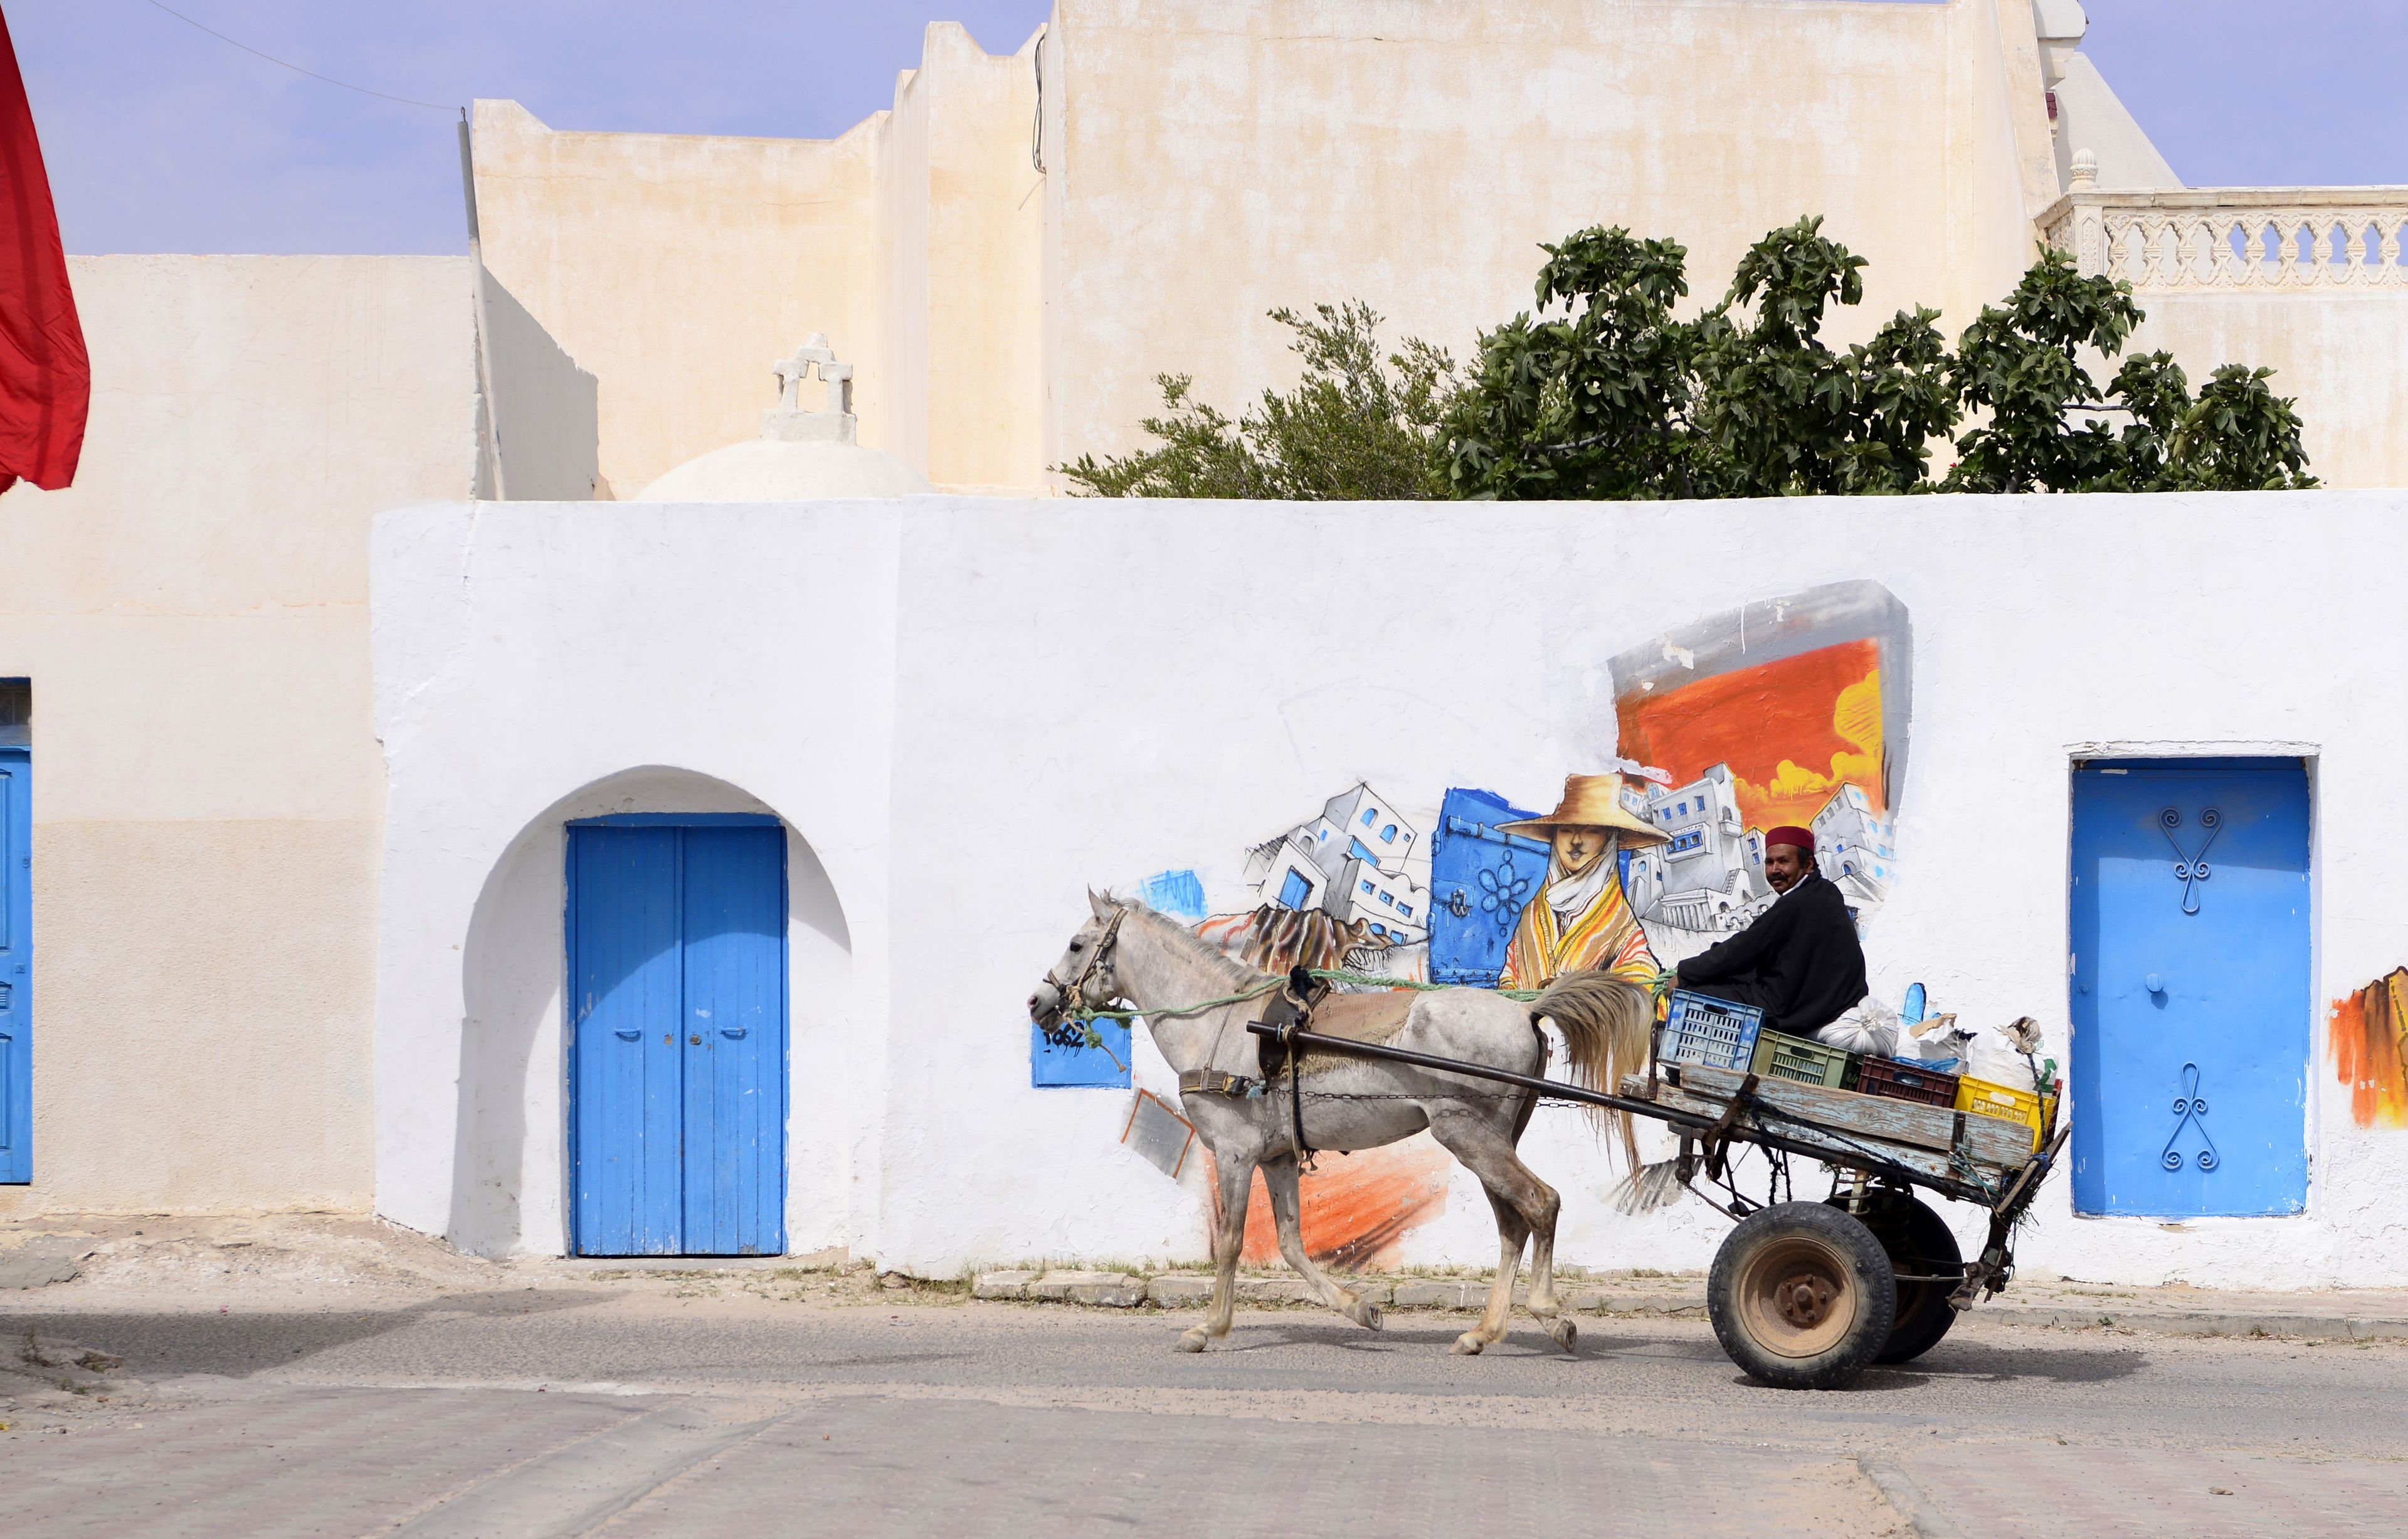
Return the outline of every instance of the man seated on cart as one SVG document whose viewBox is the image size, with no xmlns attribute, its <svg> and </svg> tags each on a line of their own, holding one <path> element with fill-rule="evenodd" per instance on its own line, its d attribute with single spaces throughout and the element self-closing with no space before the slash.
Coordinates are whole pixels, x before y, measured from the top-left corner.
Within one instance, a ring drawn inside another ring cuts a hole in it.
<svg viewBox="0 0 2408 1539">
<path fill-rule="evenodd" d="M 1839 888 L 1814 870 L 1813 832 L 1785 825 L 1767 832 L 1764 867 L 1768 881 L 1780 897 L 1744 929 L 1677 966 L 1677 985 L 1698 994 L 1762 1008 L 1766 1028 L 1810 1040 L 1865 999 L 1869 990 L 1866 965 L 1854 921 Z"/>
</svg>

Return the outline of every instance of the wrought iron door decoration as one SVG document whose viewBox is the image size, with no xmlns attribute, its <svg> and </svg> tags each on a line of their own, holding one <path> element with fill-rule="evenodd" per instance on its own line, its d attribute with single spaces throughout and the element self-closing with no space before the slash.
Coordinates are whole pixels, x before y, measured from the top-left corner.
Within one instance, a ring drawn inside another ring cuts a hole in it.
<svg viewBox="0 0 2408 1539">
<path fill-rule="evenodd" d="M 2182 1070 L 2183 1092 L 2172 1103 L 2178 1120 L 2161 1155 L 2161 1163 L 2169 1172 L 2182 1170 L 2185 1156 L 2175 1148 L 2186 1126 L 2193 1128 L 2201 1146 L 2193 1157 L 2197 1167 L 2202 1172 L 2214 1172 L 2218 1165 L 2218 1156 L 2204 1125 L 2204 1117 L 2208 1110 L 2205 1100 L 2199 1092 L 2200 1074 L 2197 1062 L 2186 1062 Z"/>
<path fill-rule="evenodd" d="M 2200 911 L 2195 886 L 2210 879 L 2212 872 L 2205 857 L 2220 830 L 2221 817 L 2216 808 L 2207 808 L 2200 813 L 2200 824 L 2207 832 L 2196 856 L 2186 855 L 2173 831 L 2183 824 L 2182 814 L 2174 807 L 2167 807 L 2159 813 L 2159 823 L 2177 857 L 2173 874 L 2184 884 L 2182 909 L 2186 914 L 2196 914 Z"/>
</svg>

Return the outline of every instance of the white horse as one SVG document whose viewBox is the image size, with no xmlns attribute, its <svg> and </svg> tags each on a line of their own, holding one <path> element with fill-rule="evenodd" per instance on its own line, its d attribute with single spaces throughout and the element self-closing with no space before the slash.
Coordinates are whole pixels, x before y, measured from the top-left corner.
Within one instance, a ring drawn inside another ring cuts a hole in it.
<svg viewBox="0 0 2408 1539">
<path fill-rule="evenodd" d="M 1236 1273 L 1254 1170 L 1263 1170 L 1283 1258 L 1330 1308 L 1371 1330 L 1383 1325 L 1379 1305 L 1333 1282 L 1307 1256 L 1301 1240 L 1298 1142 L 1286 1077 L 1264 1083 L 1254 1036 L 1244 1028 L 1276 1000 L 1279 980 L 1240 963 L 1142 903 L 1091 895 L 1092 914 L 1027 1002 L 1032 1019 L 1046 1028 L 1120 1000 L 1142 1016 L 1165 1059 L 1182 1074 L 1185 1112 L 1211 1151 L 1220 1196 L 1214 1290 L 1209 1316 L 1181 1336 L 1182 1350 L 1198 1351 L 1231 1329 Z M 1572 1350 L 1576 1327 L 1560 1314 L 1552 1273 L 1559 1196 L 1519 1159 L 1515 1147 L 1537 1105 L 1534 1091 L 1391 1061 L 1349 1057 L 1315 1068 L 1301 1100 L 1304 1149 L 1364 1149 L 1400 1141 L 1426 1128 L 1479 1179 L 1494 1208 L 1501 1249 L 1496 1278 L 1480 1325 L 1457 1337 L 1455 1351 L 1473 1355 L 1504 1337 L 1524 1243 L 1532 1241 L 1528 1309 L 1561 1349 Z M 1407 1014 L 1388 1045 L 1528 1075 L 1543 1074 L 1548 1052 L 1540 1023 L 1553 1023 L 1567 1040 L 1573 1083 L 1608 1089 L 1644 1064 L 1654 1011 L 1645 988 L 1598 972 L 1562 978 L 1530 1004 L 1469 987 L 1424 991 L 1398 1002 Z"/>
</svg>

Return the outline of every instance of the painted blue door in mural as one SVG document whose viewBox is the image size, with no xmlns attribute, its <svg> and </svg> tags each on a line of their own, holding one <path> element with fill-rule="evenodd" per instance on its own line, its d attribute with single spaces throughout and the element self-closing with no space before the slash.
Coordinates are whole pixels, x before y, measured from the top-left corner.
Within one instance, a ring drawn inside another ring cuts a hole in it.
<svg viewBox="0 0 2408 1539">
<path fill-rule="evenodd" d="M 30 807 L 29 752 L 22 747 L 0 747 L 0 1183 L 21 1184 L 32 1181 L 32 1119 Z"/>
<path fill-rule="evenodd" d="M 1498 826 L 1539 815 L 1515 808 L 1490 791 L 1456 788 L 1446 791 L 1433 843 L 1429 943 L 1431 976 L 1436 983 L 1487 987 L 1497 985 L 1521 910 L 1544 884 L 1551 852 L 1545 841 L 1498 831 Z"/>
<path fill-rule="evenodd" d="M 2298 759 L 2091 761 L 2074 775 L 2071 906 L 2074 1201 L 2079 1212 L 2161 1216 L 2283 1215 L 2302 1211 L 2307 1195 L 2307 1073 L 2311 1034 L 2309 800 L 2305 770 Z"/>
<path fill-rule="evenodd" d="M 567 929 L 575 1250 L 583 1255 L 747 1255 L 783 1253 L 787 1046 L 784 832 L 772 819 L 725 816 L 684 820 L 639 814 L 569 827 Z"/>
</svg>

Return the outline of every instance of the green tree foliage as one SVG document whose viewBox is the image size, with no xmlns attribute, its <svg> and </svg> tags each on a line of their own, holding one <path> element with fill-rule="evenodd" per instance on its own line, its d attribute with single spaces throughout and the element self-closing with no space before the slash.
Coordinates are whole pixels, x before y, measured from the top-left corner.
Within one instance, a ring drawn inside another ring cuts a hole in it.
<svg viewBox="0 0 2408 1539">
<path fill-rule="evenodd" d="M 1236 422 L 1194 396 L 1190 376 L 1158 376 L 1166 413 L 1140 424 L 1156 447 L 1099 461 L 1085 454 L 1063 472 L 1083 496 L 1163 497 L 1246 497 L 1309 500 L 1422 498 L 1445 495 L 1434 472 L 1433 439 L 1443 401 L 1455 386 L 1455 366 L 1443 351 L 1412 338 L 1383 359 L 1376 334 L 1382 318 L 1358 301 L 1340 306 L 1316 305 L 1313 319 L 1283 308 L 1269 316 L 1297 334 L 1290 347 L 1303 358 L 1303 379 L 1285 395 L 1266 389 L 1254 408 Z"/>
<path fill-rule="evenodd" d="M 2028 271 L 2004 307 L 1987 307 L 1962 338 L 1949 375 L 1962 403 L 1989 416 L 1959 443 L 1960 458 L 1942 489 L 1977 492 L 2079 491 L 2264 490 L 2311 486 L 2294 401 L 2273 395 L 2269 369 L 2225 365 L 2195 399 L 2184 370 L 2164 352 L 2139 355 L 2122 363 L 2103 400 L 2079 355 L 2086 348 L 2113 360 L 2143 317 L 2127 283 L 2079 274 L 2067 254 L 2050 250 Z M 2126 418 L 2120 430 L 2100 416 Z"/>
<path fill-rule="evenodd" d="M 1929 439 L 1944 438 L 1958 417 L 1946 375 L 1946 346 L 1929 309 L 1898 312 L 1869 342 L 1837 352 L 1819 338 L 1828 306 L 1862 302 L 1864 260 L 1821 234 L 1819 217 L 1771 233 L 1744 254 L 1724 304 L 1699 321 L 1697 429 L 1707 443 L 1715 495 L 1750 496 L 1809 494 L 1876 495 L 1912 491 L 1927 480 Z"/>
<path fill-rule="evenodd" d="M 1744 254 L 1721 302 L 1692 321 L 1675 314 L 1689 292 L 1684 246 L 1597 226 L 1543 248 L 1533 309 L 1480 336 L 1475 366 L 1461 379 L 1444 352 L 1414 339 L 1383 358 L 1375 314 L 1359 303 L 1271 315 L 1295 331 L 1305 377 L 1289 394 L 1268 392 L 1237 422 L 1194 398 L 1188 376 L 1160 376 L 1166 414 L 1142 423 L 1156 447 L 1099 462 L 1084 455 L 1064 473 L 1087 495 L 1303 498 L 1643 498 L 1971 492 L 2309 488 L 2296 403 L 2272 393 L 2270 370 L 2227 365 L 2194 396 L 2184 371 L 2162 352 L 2125 359 L 2103 396 L 2085 360 L 2115 360 L 2143 317 L 2127 283 L 2080 274 L 2063 252 L 2043 252 L 2003 304 L 1985 308 L 1950 351 L 1930 309 L 1899 310 L 1866 342 L 1835 350 L 1821 337 L 1831 306 L 1862 303 L 1866 263 L 1806 219 L 1767 235 Z M 1954 446 L 1956 463 L 1935 483 L 1930 457 L 1965 420 L 1974 424 Z"/>
<path fill-rule="evenodd" d="M 1687 292 L 1684 248 L 1671 242 L 1636 239 L 1624 228 L 1587 230 L 1547 251 L 1537 286 L 1538 320 L 1526 313 L 1482 337 L 1479 369 L 1455 402 L 1445 423 L 1449 482 L 1456 496 L 1486 498 L 1712 496 L 1906 491 L 1926 480 L 1928 439 L 1945 434 L 1957 419 L 1935 311 L 1899 312 L 1868 342 L 1839 352 L 1820 337 L 1828 305 L 1861 303 L 1865 262 L 1825 236 L 1813 218 L 1770 233 L 1746 253 L 1722 303 L 1692 323 L 1675 320 L 1673 307 Z"/>
<path fill-rule="evenodd" d="M 1638 240 L 1619 228 L 1587 230 L 1543 250 L 1549 254 L 1537 280 L 1538 321 L 1526 313 L 1481 337 L 1478 369 L 1450 405 L 1437 449 L 1445 455 L 1447 483 L 1454 496 L 1496 498 L 1638 498 L 1693 495 L 1691 410 L 1696 327 L 1674 320 L 1672 308 L 1687 294 L 1684 248 L 1671 241 Z M 1559 300 L 1565 313 L 1554 320 L 1545 314 Z"/>
</svg>

